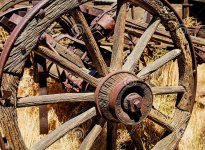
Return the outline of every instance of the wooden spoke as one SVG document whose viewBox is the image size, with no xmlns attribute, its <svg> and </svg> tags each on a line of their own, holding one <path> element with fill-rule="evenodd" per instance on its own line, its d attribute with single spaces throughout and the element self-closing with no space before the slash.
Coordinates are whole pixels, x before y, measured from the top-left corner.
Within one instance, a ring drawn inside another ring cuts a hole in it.
<svg viewBox="0 0 205 150">
<path fill-rule="evenodd" d="M 85 70 L 84 68 L 80 68 L 71 62 L 64 58 L 58 55 L 57 56 L 55 52 L 53 52 L 47 48 L 42 46 L 39 46 L 38 50 L 34 52 L 36 53 L 55 63 L 64 69 L 69 72 L 71 72 L 78 76 L 82 78 L 86 81 L 92 85 L 96 87 L 98 84 L 98 80 L 90 75 L 89 76 L 88 72 L 84 71 Z"/>
<path fill-rule="evenodd" d="M 182 137 L 184 132 L 185 132 L 185 129 L 187 125 L 187 122 L 190 118 L 190 113 L 188 112 L 177 109 L 176 108 L 173 120 L 171 124 L 176 130 L 166 137 L 157 143 L 152 150 L 157 150 L 162 149 L 171 150 L 175 149 Z"/>
<path fill-rule="evenodd" d="M 183 135 L 185 129 L 185 125 L 175 131 L 173 132 L 169 135 L 163 139 L 158 142 L 154 147 L 152 150 L 162 150 L 160 149 L 168 150 L 172 150 L 176 149 L 177 146 Z"/>
<path fill-rule="evenodd" d="M 156 60 L 152 63 L 143 69 L 137 74 L 138 76 L 138 77 L 142 78 L 146 78 L 148 76 L 152 73 L 154 72 L 163 66 L 170 61 L 174 59 L 180 55 L 181 54 L 181 50 L 179 49 L 175 49 L 177 50 L 173 50 L 169 52 L 160 58 Z"/>
<path fill-rule="evenodd" d="M 124 70 L 133 71 L 135 70 L 133 69 L 135 69 L 140 58 L 143 53 L 143 52 L 146 47 L 152 36 L 156 30 L 159 24 L 160 24 L 160 20 L 156 20 L 155 22 L 150 25 L 141 37 L 138 42 L 134 48 L 132 52 L 128 57 L 126 62 L 125 63 L 123 67 Z"/>
<path fill-rule="evenodd" d="M 117 134 L 117 123 L 109 122 L 107 122 L 107 149 L 112 150 L 116 150 L 116 146 Z"/>
<path fill-rule="evenodd" d="M 39 142 L 34 145 L 31 149 L 32 150 L 43 150 L 47 148 L 53 144 L 55 142 L 64 136 L 64 135 L 77 126 L 85 122 L 95 116 L 96 116 L 97 112 L 95 107 L 92 108 L 78 116 L 68 121 L 62 125 L 61 126 L 50 133 L 43 139 Z"/>
<path fill-rule="evenodd" d="M 86 46 L 89 53 L 98 72 L 103 76 L 107 75 L 108 73 L 108 68 L 105 62 L 98 46 L 88 24 L 83 14 L 80 10 L 79 8 L 76 9 L 72 11 L 75 21 L 82 26 L 83 34 L 82 34 L 84 42 L 86 43 Z"/>
<path fill-rule="evenodd" d="M 184 93 L 186 91 L 184 87 L 182 86 L 166 86 L 164 87 L 153 87 L 151 88 L 154 95 L 171 94 Z"/>
<path fill-rule="evenodd" d="M 137 147 L 137 150 L 145 150 L 143 143 L 140 136 L 137 131 L 137 126 L 126 126 L 126 128 L 128 131 L 131 137 L 131 139 L 132 139 L 135 146 L 136 149 Z"/>
<path fill-rule="evenodd" d="M 124 38 L 125 26 L 125 22 L 127 14 L 127 4 L 125 0 L 118 0 L 118 7 L 119 5 L 117 19 L 114 32 L 114 39 L 112 53 L 111 63 L 110 70 L 112 71 L 116 71 L 122 68 L 123 62 L 123 58 L 124 58 L 123 54 L 124 48 Z"/>
<path fill-rule="evenodd" d="M 148 118 L 161 126 L 167 129 L 167 130 L 172 132 L 172 130 L 173 132 L 175 128 L 173 128 L 175 127 L 171 125 L 171 122 L 169 125 L 168 120 L 169 118 L 168 117 L 157 110 L 153 108 L 150 113 L 148 117 Z"/>
<path fill-rule="evenodd" d="M 17 107 L 23 107 L 36 106 L 41 105 L 52 104 L 64 102 L 94 102 L 94 93 L 64 93 L 66 94 L 62 94 L 46 95 L 36 96 L 30 97 L 20 98 L 17 103 Z"/>
<path fill-rule="evenodd" d="M 96 139 L 99 135 L 100 134 L 105 123 L 105 120 L 101 119 L 99 123 L 100 124 L 96 124 L 86 137 L 83 141 L 80 147 L 80 150 L 89 150 L 93 147 L 92 146 Z"/>
</svg>

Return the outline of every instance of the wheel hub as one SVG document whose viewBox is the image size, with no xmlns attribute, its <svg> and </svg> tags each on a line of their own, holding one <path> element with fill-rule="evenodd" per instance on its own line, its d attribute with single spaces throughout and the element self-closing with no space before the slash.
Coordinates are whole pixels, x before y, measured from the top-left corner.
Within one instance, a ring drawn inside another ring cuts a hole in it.
<svg viewBox="0 0 205 150">
<path fill-rule="evenodd" d="M 121 71 L 119 72 L 111 73 L 101 80 L 95 92 L 95 99 L 98 109 L 98 110 L 103 117 L 110 121 L 116 122 L 120 122 L 127 125 L 134 125 L 139 123 L 146 118 L 151 110 L 153 102 L 153 99 L 152 92 L 149 86 L 135 75 L 129 72 Z"/>
</svg>

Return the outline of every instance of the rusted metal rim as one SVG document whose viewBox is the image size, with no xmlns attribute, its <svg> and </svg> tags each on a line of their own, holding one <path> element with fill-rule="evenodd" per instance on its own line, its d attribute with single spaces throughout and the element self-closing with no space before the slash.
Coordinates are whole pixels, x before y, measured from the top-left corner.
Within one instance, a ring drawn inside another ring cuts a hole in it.
<svg viewBox="0 0 205 150">
<path fill-rule="evenodd" d="M 1 54 L 0 59 L 1 60 L 0 63 L 0 86 L 2 81 L 3 69 L 5 64 L 8 58 L 12 47 L 14 43 L 24 28 L 27 24 L 29 20 L 39 12 L 41 8 L 46 6 L 49 2 L 51 0 L 43 0 L 41 1 L 32 9 L 28 12 L 22 20 L 17 26 L 11 34 L 5 44 L 4 49 Z"/>
</svg>

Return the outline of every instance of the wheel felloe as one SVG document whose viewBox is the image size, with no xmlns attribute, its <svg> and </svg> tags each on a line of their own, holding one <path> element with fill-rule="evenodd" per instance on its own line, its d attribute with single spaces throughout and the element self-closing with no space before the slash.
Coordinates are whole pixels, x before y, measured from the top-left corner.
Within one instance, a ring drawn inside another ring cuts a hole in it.
<svg viewBox="0 0 205 150">
<path fill-rule="evenodd" d="M 103 79 L 101 81 L 95 92 L 95 99 L 98 109 L 98 110 L 102 116 L 108 120 L 115 122 L 120 122 L 126 125 L 134 125 L 139 124 L 142 120 L 146 118 L 151 110 L 153 101 L 152 92 L 149 86 L 148 85 L 133 74 L 129 72 L 119 71 L 121 72 L 118 72 L 112 73 L 108 75 Z"/>
</svg>

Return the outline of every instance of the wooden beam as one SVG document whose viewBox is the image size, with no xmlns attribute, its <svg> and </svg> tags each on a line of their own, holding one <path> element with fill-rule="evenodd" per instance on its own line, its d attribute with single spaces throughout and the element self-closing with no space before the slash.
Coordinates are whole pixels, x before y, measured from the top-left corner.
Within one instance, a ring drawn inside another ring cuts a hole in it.
<svg viewBox="0 0 205 150">
<path fill-rule="evenodd" d="M 17 101 L 17 107 L 24 107 L 37 106 L 41 105 L 52 104 L 66 102 L 94 102 L 94 93 L 61 93 L 63 94 L 46 95 L 36 96 L 21 98 Z"/>
</svg>

